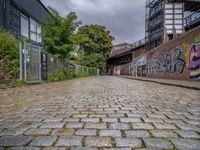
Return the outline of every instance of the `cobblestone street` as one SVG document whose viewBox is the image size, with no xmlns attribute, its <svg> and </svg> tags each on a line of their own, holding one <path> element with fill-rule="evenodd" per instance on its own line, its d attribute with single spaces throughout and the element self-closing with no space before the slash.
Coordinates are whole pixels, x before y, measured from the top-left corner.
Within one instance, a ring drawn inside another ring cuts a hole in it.
<svg viewBox="0 0 200 150">
<path fill-rule="evenodd" d="M 133 149 L 150 150 L 170 149 L 191 150 L 200 150 L 200 91 L 183 88 L 121 78 L 109 76 L 104 76 L 100 77 L 91 77 L 53 83 L 47 83 L 20 88 L 0 90 L 0 150 L 8 149 L 11 150 L 89 150 L 103 149 L 108 150 L 129 150 Z"/>
</svg>

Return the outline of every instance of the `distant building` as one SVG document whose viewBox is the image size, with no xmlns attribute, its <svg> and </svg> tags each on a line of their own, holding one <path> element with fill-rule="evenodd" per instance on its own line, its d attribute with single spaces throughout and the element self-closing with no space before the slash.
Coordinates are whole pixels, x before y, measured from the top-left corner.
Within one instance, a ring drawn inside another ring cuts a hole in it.
<svg viewBox="0 0 200 150">
<path fill-rule="evenodd" d="M 175 38 L 176 37 L 183 34 L 186 31 L 190 30 L 200 25 L 200 1 L 198 0 L 146 0 L 146 36 L 146 44 L 145 48 L 147 52 L 148 51 L 163 44 L 164 43 Z"/>
<path fill-rule="evenodd" d="M 42 3 L 40 0 L 0 0 L 0 26 L 7 30 L 8 31 L 14 34 L 17 38 L 22 37 L 26 38 L 35 44 L 41 44 L 42 40 L 41 36 L 42 30 L 41 23 L 47 21 L 51 16 L 48 10 Z"/>
<path fill-rule="evenodd" d="M 111 51 L 111 55 L 109 56 L 113 56 L 126 51 L 127 49 L 128 51 L 130 47 L 130 43 L 124 42 L 121 43 L 113 46 L 113 47 Z"/>
</svg>

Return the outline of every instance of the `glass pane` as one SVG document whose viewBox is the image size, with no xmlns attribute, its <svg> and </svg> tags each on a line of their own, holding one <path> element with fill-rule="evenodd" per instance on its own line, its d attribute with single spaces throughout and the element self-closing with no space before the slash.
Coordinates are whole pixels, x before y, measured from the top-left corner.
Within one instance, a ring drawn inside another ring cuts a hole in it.
<svg viewBox="0 0 200 150">
<path fill-rule="evenodd" d="M 38 25 L 37 23 L 37 41 L 38 43 L 42 43 L 41 32 L 42 34 L 42 28 L 39 23 Z"/>
<path fill-rule="evenodd" d="M 176 9 L 175 11 L 176 15 L 177 13 L 182 14 L 183 12 L 183 10 L 181 9 Z"/>
<path fill-rule="evenodd" d="M 165 24 L 173 24 L 173 20 L 165 20 Z"/>
<path fill-rule="evenodd" d="M 21 35 L 25 37 L 29 38 L 29 21 L 27 17 L 22 14 L 21 17 Z"/>
<path fill-rule="evenodd" d="M 172 14 L 173 12 L 173 10 L 171 9 L 166 9 L 165 12 L 166 13 Z"/>
<path fill-rule="evenodd" d="M 168 29 L 167 32 L 168 34 L 172 34 L 173 32 L 173 30 Z"/>
<path fill-rule="evenodd" d="M 34 41 L 36 41 L 37 30 L 37 26 L 36 21 L 35 21 L 32 19 L 30 19 L 30 39 Z"/>
<path fill-rule="evenodd" d="M 182 29 L 184 27 L 181 25 L 175 25 L 175 28 L 178 29 Z"/>
<path fill-rule="evenodd" d="M 181 8 L 183 8 L 183 4 L 175 4 L 175 6 L 174 4 L 175 8 L 183 9 Z"/>
<path fill-rule="evenodd" d="M 184 22 L 181 20 L 175 20 L 175 24 L 182 24 Z"/>
<path fill-rule="evenodd" d="M 183 32 L 183 30 L 176 30 L 177 35 L 178 34 L 182 34 Z"/>
<path fill-rule="evenodd" d="M 173 4 L 165 4 L 165 8 L 171 8 L 172 9 L 173 8 Z"/>
<path fill-rule="evenodd" d="M 173 25 L 166 25 L 166 29 L 173 29 Z"/>
<path fill-rule="evenodd" d="M 173 19 L 173 15 L 165 15 L 165 18 L 168 19 Z"/>
<path fill-rule="evenodd" d="M 181 15 L 175 15 L 175 19 L 182 19 L 184 17 Z"/>
</svg>

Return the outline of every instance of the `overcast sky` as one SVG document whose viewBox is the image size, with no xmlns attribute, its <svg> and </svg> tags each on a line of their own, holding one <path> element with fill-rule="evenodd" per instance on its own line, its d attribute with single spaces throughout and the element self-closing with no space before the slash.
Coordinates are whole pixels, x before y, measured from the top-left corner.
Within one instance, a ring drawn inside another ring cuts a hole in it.
<svg viewBox="0 0 200 150">
<path fill-rule="evenodd" d="M 114 40 L 113 44 L 117 44 L 123 42 L 127 42 L 134 43 L 134 42 L 143 38 L 145 33 L 144 31 L 145 29 L 145 0 L 41 0 L 46 6 L 50 6 L 58 10 L 59 13 L 63 16 L 64 16 L 70 12 L 70 11 L 74 11 L 78 15 L 78 19 L 82 21 L 82 24 L 98 24 L 106 26 L 108 30 L 110 30 L 112 35 L 115 37 L 115 42 Z"/>
</svg>

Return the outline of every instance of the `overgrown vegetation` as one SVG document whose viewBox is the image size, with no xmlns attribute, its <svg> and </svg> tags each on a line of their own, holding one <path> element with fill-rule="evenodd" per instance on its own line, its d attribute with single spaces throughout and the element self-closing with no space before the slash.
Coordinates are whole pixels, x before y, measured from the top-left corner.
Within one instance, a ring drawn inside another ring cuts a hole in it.
<svg viewBox="0 0 200 150">
<path fill-rule="evenodd" d="M 83 65 L 90 67 L 95 67 L 100 68 L 104 66 L 105 66 L 106 60 L 109 55 L 111 51 L 112 45 L 112 40 L 114 39 L 110 34 L 110 33 L 106 28 L 105 26 L 97 25 L 86 25 L 80 27 L 77 34 L 77 42 L 79 46 L 79 57 L 81 58 L 81 62 L 79 58 L 78 60 L 82 66 Z"/>
<path fill-rule="evenodd" d="M 70 54 L 75 48 L 75 32 L 79 25 L 79 24 L 77 21 L 77 17 L 75 13 L 73 12 L 69 13 L 66 17 L 61 17 L 58 12 L 54 9 L 50 7 L 49 8 L 49 9 L 52 15 L 52 19 L 47 23 L 43 25 L 43 30 L 44 30 L 43 34 L 44 50 L 50 53 L 59 57 L 60 58 L 69 58 Z"/>
<path fill-rule="evenodd" d="M 66 60 L 68 64 L 75 64 L 83 66 L 81 70 L 71 71 L 68 67 L 68 65 L 49 74 L 48 79 L 50 81 L 58 81 L 70 79 L 80 77 L 95 75 L 96 69 L 105 66 L 106 60 L 110 53 L 112 46 L 112 40 L 114 39 L 110 34 L 110 33 L 105 26 L 97 25 L 83 25 L 82 27 L 80 21 L 77 21 L 77 16 L 73 11 L 64 17 L 60 16 L 58 12 L 54 8 L 49 8 L 52 15 L 51 21 L 50 19 L 48 23 L 43 24 L 43 31 L 42 35 L 43 41 L 43 50 L 55 56 L 62 60 L 62 59 Z M 6 78 L 13 77 L 14 72 L 19 72 L 19 51 L 17 42 L 15 38 L 12 34 L 0 29 L 0 56 L 5 60 L 8 65 L 8 74 Z M 3 88 L 19 86 L 25 84 L 17 81 L 6 86 L 2 84 L 0 88 Z"/>
<path fill-rule="evenodd" d="M 75 78 L 85 77 L 87 76 L 91 76 L 95 75 L 96 69 L 97 68 L 94 68 L 82 67 L 82 69 L 77 71 L 73 71 L 66 68 L 65 68 L 58 70 L 57 70 L 49 75 L 48 78 L 48 80 L 52 82 L 59 81 L 67 80 Z"/>
<path fill-rule="evenodd" d="M 0 84 L 0 89 L 14 88 L 17 87 L 22 87 L 28 84 L 25 84 L 25 82 L 20 80 L 16 80 L 8 84 Z"/>
<path fill-rule="evenodd" d="M 110 34 L 110 33 L 105 26 L 97 25 L 85 25 L 80 27 L 80 21 L 77 21 L 77 15 L 73 12 L 70 13 L 65 17 L 60 16 L 58 12 L 54 8 L 49 8 L 52 15 L 52 20 L 48 23 L 43 25 L 44 30 L 43 35 L 44 46 L 44 50 L 48 52 L 61 58 L 68 58 L 70 62 L 84 66 L 101 68 L 105 65 L 107 57 L 109 56 L 112 46 L 112 40 L 114 39 Z"/>
<path fill-rule="evenodd" d="M 15 38 L 11 33 L 7 32 L 4 30 L 0 28 L 0 58 L 3 62 L 4 60 L 4 65 L 6 65 L 6 67 L 4 67 L 4 77 L 1 77 L 8 79 L 13 77 L 14 73 L 18 72 L 19 70 L 19 52 L 17 42 Z"/>
</svg>

